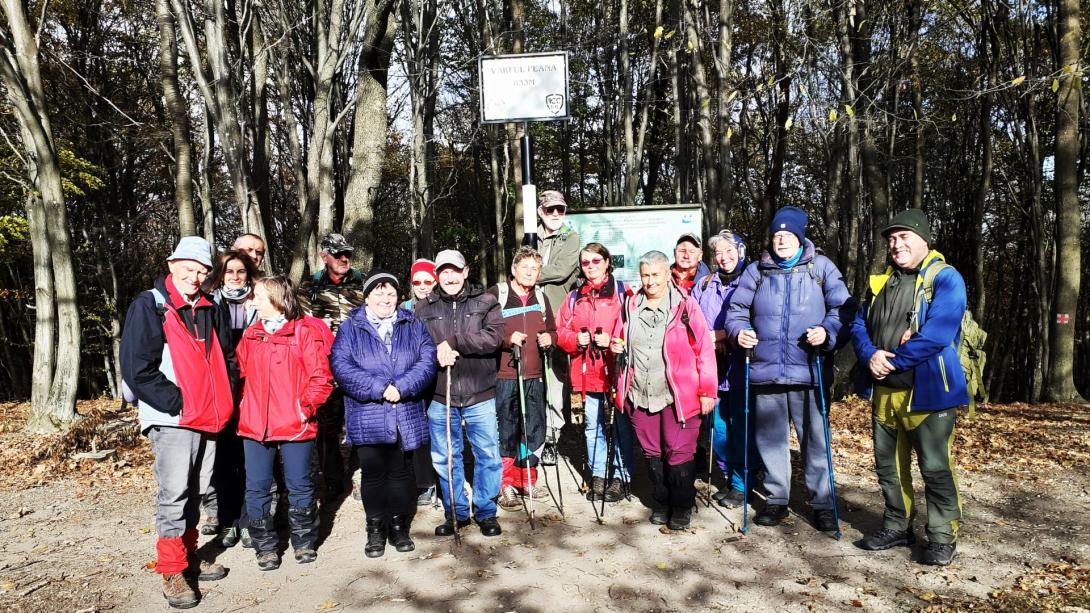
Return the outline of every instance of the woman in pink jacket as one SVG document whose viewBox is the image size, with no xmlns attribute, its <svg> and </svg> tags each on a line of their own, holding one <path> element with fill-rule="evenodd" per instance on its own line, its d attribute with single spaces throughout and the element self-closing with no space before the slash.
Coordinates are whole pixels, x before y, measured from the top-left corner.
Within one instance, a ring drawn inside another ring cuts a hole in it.
<svg viewBox="0 0 1090 613">
<path fill-rule="evenodd" d="M 617 403 L 629 414 L 638 440 L 648 460 L 653 499 L 656 505 L 650 518 L 651 523 L 677 530 L 687 529 L 695 499 L 695 454 L 702 418 L 713 410 L 717 395 L 717 375 L 714 349 L 705 319 L 698 304 L 672 284 L 667 255 L 652 250 L 639 259 L 642 289 L 626 302 L 622 337 L 612 340 L 611 351 L 628 357 L 618 385 Z"/>
</svg>

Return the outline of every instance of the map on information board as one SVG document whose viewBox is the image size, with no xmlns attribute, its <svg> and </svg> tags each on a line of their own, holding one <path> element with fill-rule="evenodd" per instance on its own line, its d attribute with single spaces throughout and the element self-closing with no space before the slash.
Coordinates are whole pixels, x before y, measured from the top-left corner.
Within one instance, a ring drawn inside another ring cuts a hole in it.
<svg viewBox="0 0 1090 613">
<path fill-rule="evenodd" d="M 636 288 L 640 287 L 638 264 L 639 257 L 650 250 L 662 251 L 673 263 L 673 253 L 678 237 L 691 232 L 702 239 L 702 211 L 700 205 L 678 205 L 598 208 L 594 209 L 569 209 L 566 219 L 573 229 L 579 233 L 582 246 L 595 241 L 602 244 L 609 250 L 613 260 L 615 277 Z"/>
</svg>

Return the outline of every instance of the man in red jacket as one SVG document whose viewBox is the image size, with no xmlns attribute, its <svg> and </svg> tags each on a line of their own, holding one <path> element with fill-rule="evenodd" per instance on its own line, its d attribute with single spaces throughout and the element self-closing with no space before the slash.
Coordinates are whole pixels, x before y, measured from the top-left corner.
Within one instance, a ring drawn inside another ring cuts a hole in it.
<svg viewBox="0 0 1090 613">
<path fill-rule="evenodd" d="M 202 237 L 183 237 L 167 260 L 170 274 L 157 280 L 152 289 L 137 296 L 127 312 L 120 350 L 123 380 L 136 398 L 142 433 L 149 437 L 155 458 L 153 472 L 158 484 L 156 528 L 158 534 L 156 571 L 163 576 L 163 594 L 172 608 L 194 607 L 200 599 L 192 580 L 218 580 L 227 574 L 221 565 L 196 558 L 200 494 L 209 484 L 201 482 L 202 466 L 214 461 L 216 436 L 233 415 L 232 379 L 237 371 L 228 320 L 200 288 L 212 266 L 210 245 Z"/>
</svg>

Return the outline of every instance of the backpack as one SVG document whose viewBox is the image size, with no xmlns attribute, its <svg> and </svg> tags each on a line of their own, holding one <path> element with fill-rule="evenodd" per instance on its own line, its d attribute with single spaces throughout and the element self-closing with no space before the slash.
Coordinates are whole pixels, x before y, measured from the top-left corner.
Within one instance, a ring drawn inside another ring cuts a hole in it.
<svg viewBox="0 0 1090 613">
<path fill-rule="evenodd" d="M 622 281 L 615 279 L 615 296 L 622 308 L 622 314 L 625 310 L 625 294 L 627 293 L 627 289 Z M 573 312 L 578 298 L 579 288 L 575 288 L 569 294 L 569 309 Z"/>
<path fill-rule="evenodd" d="M 755 296 L 765 278 L 774 274 L 794 274 L 805 270 L 817 285 L 819 289 L 823 291 L 824 281 L 825 279 L 816 275 L 813 259 L 803 267 L 796 266 L 787 271 L 772 269 L 758 268 L 759 275 L 754 290 Z"/>
<path fill-rule="evenodd" d="M 988 335 L 974 319 L 970 310 L 966 308 L 961 321 L 959 333 L 952 344 L 958 354 L 966 380 L 969 396 L 969 415 L 974 417 L 976 404 L 989 402 L 983 375 L 987 357 L 984 347 Z M 934 293 L 934 281 L 938 274 L 949 265 L 940 260 L 932 263 L 922 273 L 922 285 L 918 291 L 922 293 L 927 303 L 931 304 Z M 916 309 L 913 313 L 913 326 L 918 327 L 916 320 L 918 313 L 918 300 L 915 300 Z"/>
</svg>

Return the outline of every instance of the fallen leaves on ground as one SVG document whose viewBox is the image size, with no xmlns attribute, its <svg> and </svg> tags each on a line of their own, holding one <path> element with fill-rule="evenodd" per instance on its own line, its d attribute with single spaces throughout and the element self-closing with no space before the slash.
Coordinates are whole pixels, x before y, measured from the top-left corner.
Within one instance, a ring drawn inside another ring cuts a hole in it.
<svg viewBox="0 0 1090 613">
<path fill-rule="evenodd" d="M 1049 564 L 1020 576 L 1011 588 L 993 591 L 988 598 L 949 597 L 932 595 L 928 606 L 916 610 L 921 613 L 951 613 L 957 611 L 971 610 L 989 613 L 1018 613 L 1024 611 L 1072 612 L 1090 610 L 1090 567 L 1069 561 Z"/>
</svg>

